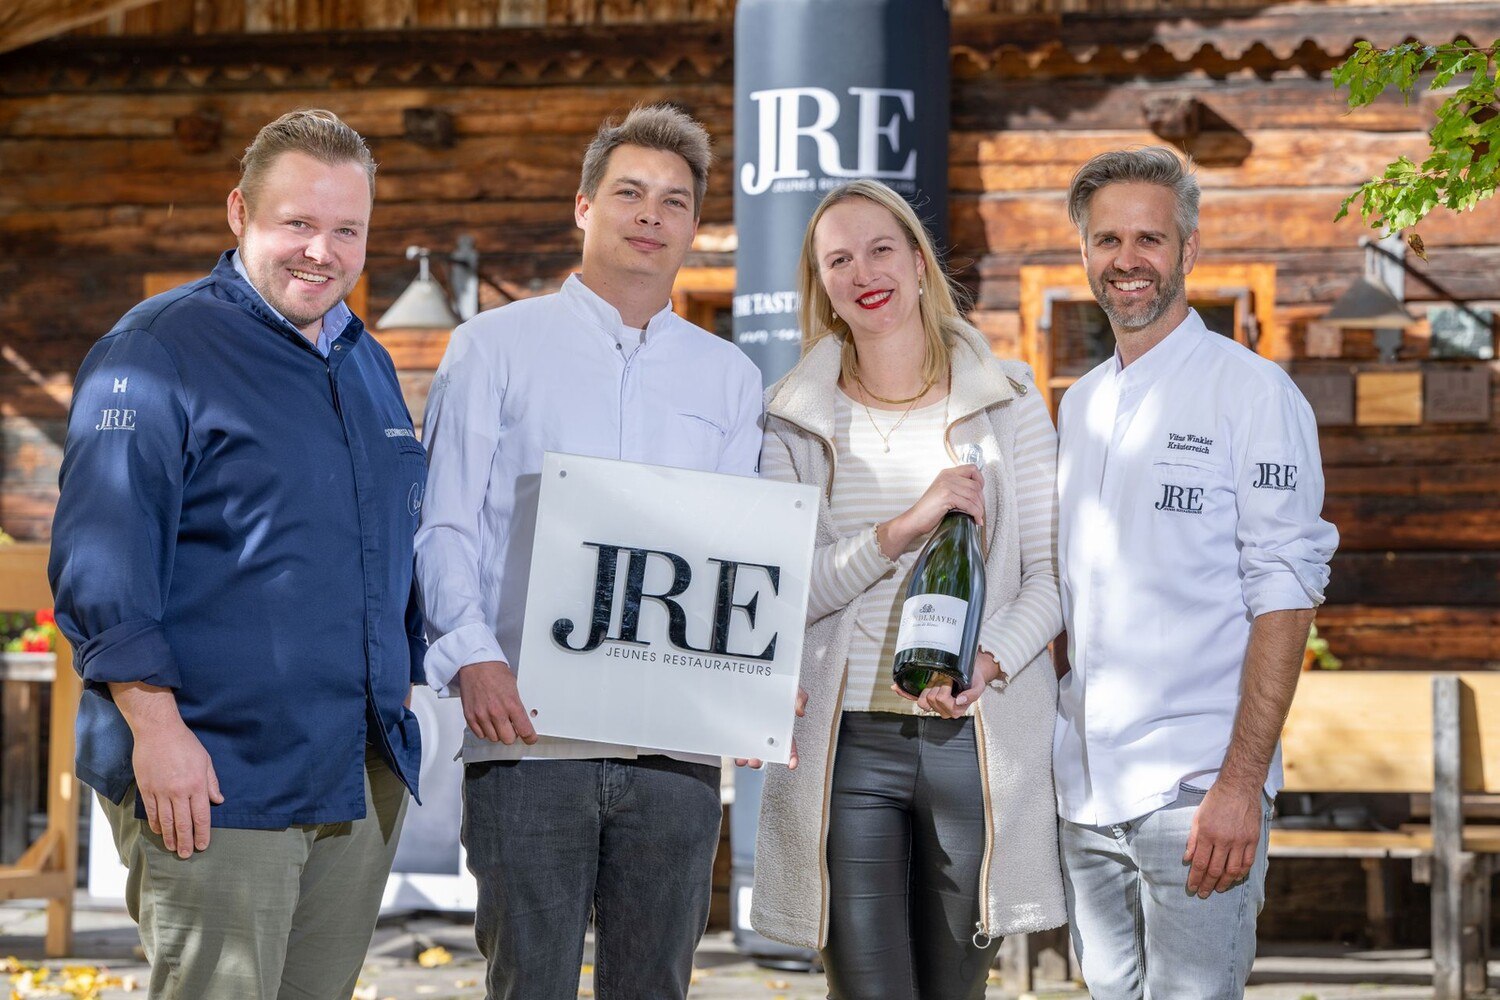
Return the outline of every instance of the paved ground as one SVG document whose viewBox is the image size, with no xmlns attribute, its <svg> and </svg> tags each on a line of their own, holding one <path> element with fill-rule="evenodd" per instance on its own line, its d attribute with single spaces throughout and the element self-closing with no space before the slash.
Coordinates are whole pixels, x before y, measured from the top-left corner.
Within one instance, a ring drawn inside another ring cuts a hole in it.
<svg viewBox="0 0 1500 1000">
<path fill-rule="evenodd" d="M 356 995 L 357 1000 L 483 1000 L 483 961 L 475 949 L 469 921 L 419 914 L 384 918 L 378 927 Z M 1426 951 L 1357 952 L 1326 945 L 1280 946 L 1257 959 L 1248 998 L 1256 1000 L 1431 1000 L 1431 963 Z M 23 966 L 46 965 L 51 983 L 60 980 L 64 966 L 82 964 L 106 968 L 110 976 L 134 978 L 138 988 L 132 992 L 109 985 L 89 1000 L 137 1000 L 146 971 L 133 926 L 124 911 L 80 905 L 76 923 L 76 959 L 41 963 L 44 918 L 39 906 L 21 903 L 0 904 L 0 959 L 14 955 Z M 821 975 L 764 970 L 737 954 L 727 934 L 709 935 L 698 951 L 692 1000 L 822 1000 L 826 995 Z M 1084 990 L 1070 983 L 1042 983 L 1029 997 L 1039 1000 L 1084 1000 Z M 449 961 L 429 968 L 419 963 L 418 957 L 434 948 L 445 950 Z M 996 977 L 986 1000 L 1014 1000 L 1016 995 L 1001 988 Z M 590 966 L 582 968 L 579 997 L 592 997 Z M 35 993 L 18 989 L 21 998 L 56 996 L 90 997 L 88 993 Z M 1500 981 L 1500 963 L 1492 963 L 1491 978 Z M 11 988 L 26 984 L 15 973 Z"/>
</svg>

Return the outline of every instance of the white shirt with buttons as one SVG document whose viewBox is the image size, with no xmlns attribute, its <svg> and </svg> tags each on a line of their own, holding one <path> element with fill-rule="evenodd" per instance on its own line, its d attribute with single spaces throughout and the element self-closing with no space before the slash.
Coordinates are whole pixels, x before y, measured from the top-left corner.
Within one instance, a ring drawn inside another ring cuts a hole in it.
<svg viewBox="0 0 1500 1000">
<path fill-rule="evenodd" d="M 1104 827 L 1138 818 L 1175 800 L 1182 782 L 1206 789 L 1215 778 L 1229 744 L 1252 619 L 1270 611 L 1313 608 L 1322 602 L 1338 532 L 1320 517 L 1324 487 L 1315 421 L 1310 407 L 1284 371 L 1235 342 L 1208 330 L 1194 310 L 1181 325 L 1144 355 L 1123 369 L 1117 354 L 1070 387 L 1059 409 L 1059 568 L 1072 671 L 1061 680 L 1053 758 L 1059 813 L 1074 823 Z M 1283 784 L 1279 746 L 1264 788 L 1272 796 Z"/>
<path fill-rule="evenodd" d="M 431 644 L 424 664 L 430 686 L 442 697 L 458 695 L 449 685 L 461 667 L 477 661 L 502 660 L 518 670 L 542 459 L 548 451 L 755 477 L 761 444 L 762 377 L 740 348 L 697 327 L 664 306 L 640 332 L 625 326 L 618 311 L 573 275 L 557 294 L 526 299 L 478 315 L 455 330 L 430 391 L 423 426 L 430 467 L 421 521 L 415 540 L 416 570 Z M 535 745 L 488 743 L 465 732 L 464 759 L 635 757 L 645 749 L 543 736 Z M 718 759 L 674 752 L 673 757 L 717 763 Z"/>
</svg>

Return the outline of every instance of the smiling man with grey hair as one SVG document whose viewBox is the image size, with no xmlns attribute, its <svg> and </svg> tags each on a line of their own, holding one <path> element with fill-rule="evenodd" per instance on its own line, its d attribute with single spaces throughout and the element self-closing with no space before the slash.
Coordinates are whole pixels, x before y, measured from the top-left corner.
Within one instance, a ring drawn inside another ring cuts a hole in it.
<svg viewBox="0 0 1500 1000">
<path fill-rule="evenodd" d="M 1069 388 L 1059 407 L 1059 564 L 1065 625 L 1053 759 L 1071 932 L 1090 993 L 1099 1000 L 1222 1000 L 1241 996 L 1254 954 L 1256 920 L 1263 898 L 1270 802 L 1281 784 L 1278 739 L 1295 687 L 1313 610 L 1321 602 L 1338 533 L 1320 517 L 1324 486 L 1312 411 L 1284 371 L 1227 337 L 1208 330 L 1188 301 L 1185 283 L 1199 256 L 1198 183 L 1186 164 L 1170 149 L 1148 148 L 1102 153 L 1077 171 L 1068 199 L 1089 281 L 1115 336 L 1116 353 Z"/>
</svg>

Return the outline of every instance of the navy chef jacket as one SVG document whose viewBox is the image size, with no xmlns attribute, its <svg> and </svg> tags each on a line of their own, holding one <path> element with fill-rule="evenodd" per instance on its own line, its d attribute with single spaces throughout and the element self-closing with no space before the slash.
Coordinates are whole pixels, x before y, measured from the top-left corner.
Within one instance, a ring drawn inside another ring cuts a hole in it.
<svg viewBox="0 0 1500 1000">
<path fill-rule="evenodd" d="M 239 276 L 226 253 L 210 276 L 138 304 L 92 349 L 80 369 L 70 413 L 50 563 L 58 626 L 74 645 L 84 687 L 77 723 L 77 772 L 84 781 L 117 802 L 132 783 L 132 732 L 109 696 L 108 682 L 140 681 L 174 689 L 181 715 L 213 760 L 225 802 L 211 809 L 214 826 L 269 829 L 363 818 L 366 743 L 374 744 L 415 796 L 421 755 L 416 719 L 403 704 L 411 683 L 422 681 L 424 644 L 412 573 L 412 542 L 425 487 L 426 465 L 388 353 L 351 317 L 325 359 Z"/>
</svg>

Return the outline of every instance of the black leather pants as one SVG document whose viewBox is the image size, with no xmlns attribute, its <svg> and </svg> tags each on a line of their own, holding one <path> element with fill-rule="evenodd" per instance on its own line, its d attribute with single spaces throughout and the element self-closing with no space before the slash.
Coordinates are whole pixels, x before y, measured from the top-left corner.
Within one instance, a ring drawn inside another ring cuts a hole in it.
<svg viewBox="0 0 1500 1000">
<path fill-rule="evenodd" d="M 827 849 L 831 899 L 829 941 L 822 954 L 833 1000 L 982 1000 L 989 970 L 1000 944 L 998 937 L 980 949 L 972 943 L 979 917 L 979 886 L 985 839 L 985 819 L 973 720 L 852 712 L 843 715 L 835 761 Z"/>
</svg>

